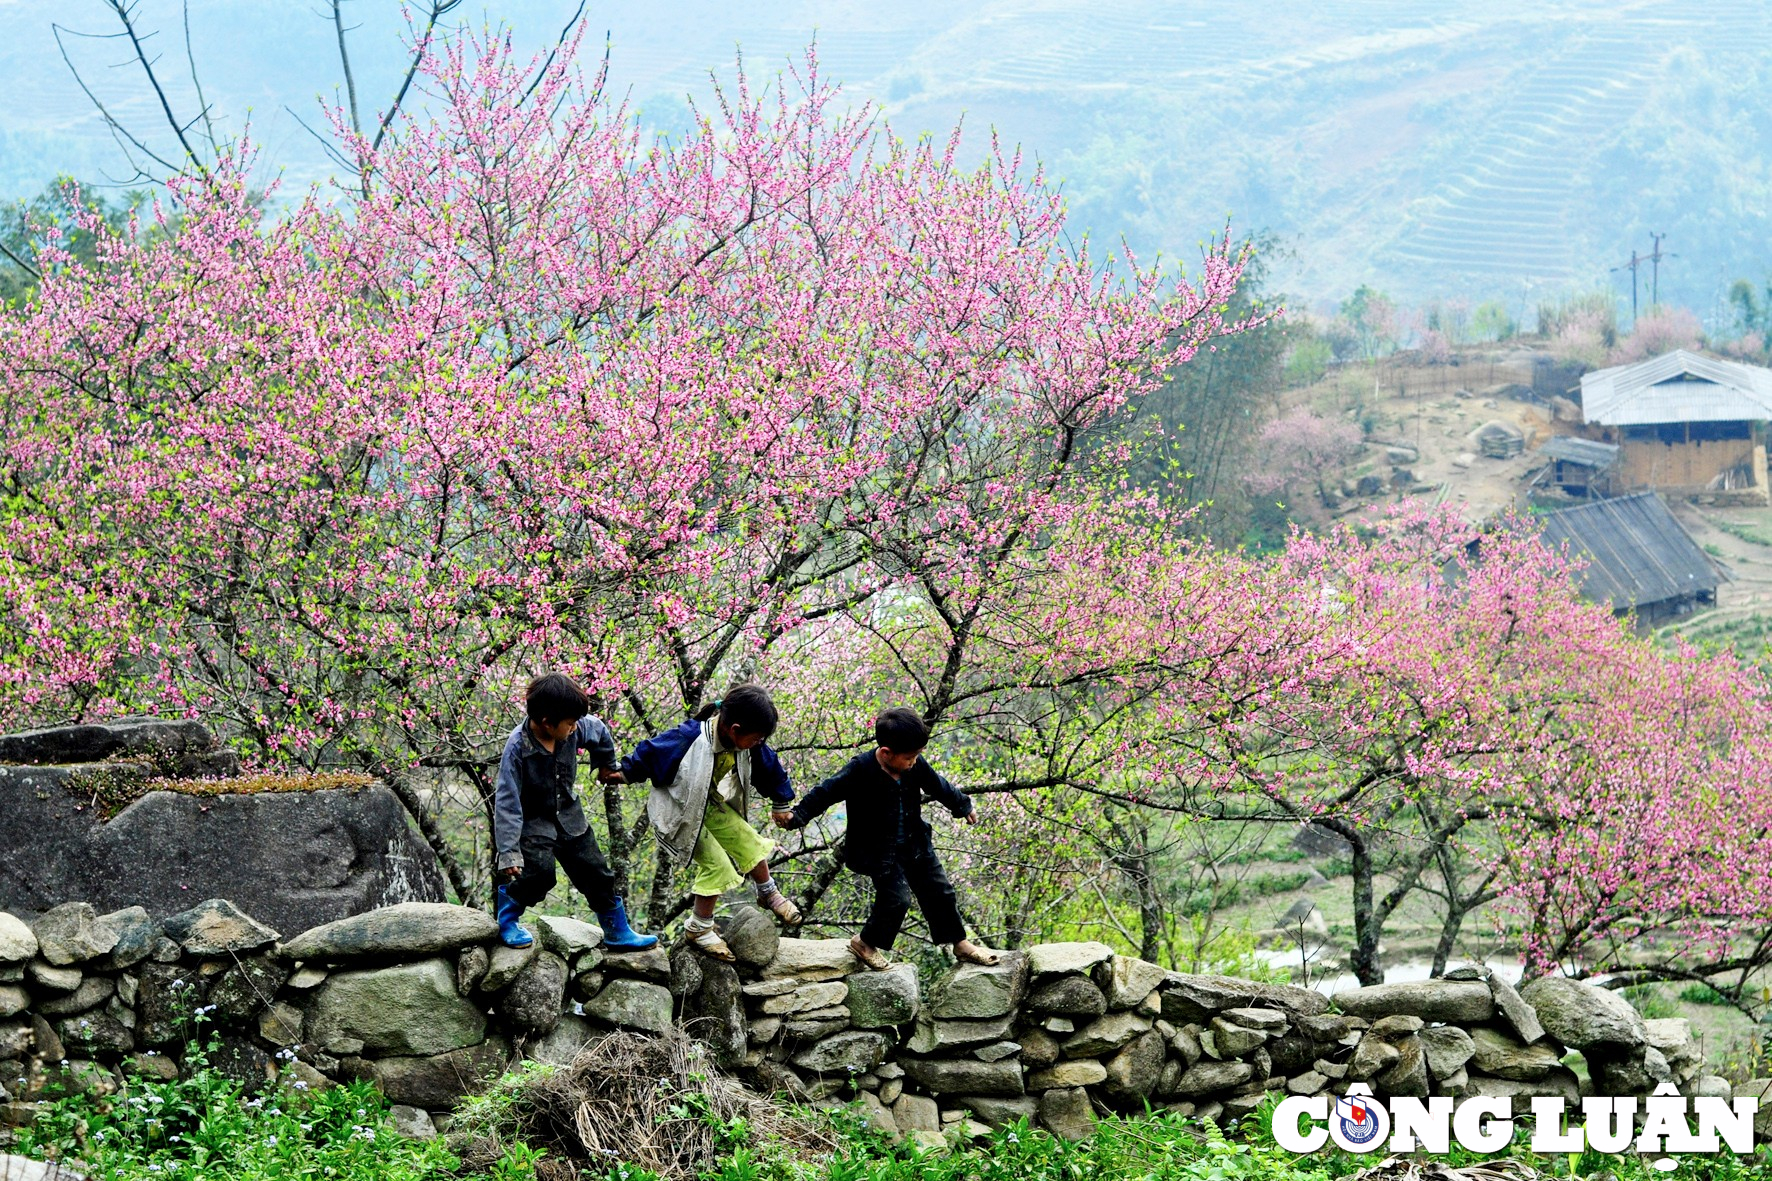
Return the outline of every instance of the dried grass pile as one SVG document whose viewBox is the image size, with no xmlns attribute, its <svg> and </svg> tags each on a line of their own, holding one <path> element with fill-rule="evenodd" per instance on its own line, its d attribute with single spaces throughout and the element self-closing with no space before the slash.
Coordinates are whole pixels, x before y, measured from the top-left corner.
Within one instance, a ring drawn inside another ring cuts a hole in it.
<svg viewBox="0 0 1772 1181">
<path fill-rule="evenodd" d="M 840 1139 L 828 1122 L 781 1107 L 719 1072 L 703 1046 L 678 1031 L 665 1036 L 613 1032 L 589 1044 L 570 1065 L 506 1078 L 502 1090 L 465 1109 L 449 1137 L 467 1172 L 490 1167 L 513 1139 L 546 1152 L 535 1173 L 543 1181 L 577 1181 L 581 1177 L 601 1177 L 618 1162 L 638 1166 L 670 1181 L 690 1178 L 715 1166 L 741 1144 L 772 1144 L 785 1155 L 813 1160 L 836 1151 Z"/>
</svg>

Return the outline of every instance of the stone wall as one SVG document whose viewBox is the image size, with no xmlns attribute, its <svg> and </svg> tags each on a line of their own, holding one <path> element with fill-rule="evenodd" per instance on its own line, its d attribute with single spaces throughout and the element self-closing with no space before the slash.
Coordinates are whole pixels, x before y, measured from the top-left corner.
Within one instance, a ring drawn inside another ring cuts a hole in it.
<svg viewBox="0 0 1772 1181">
<path fill-rule="evenodd" d="M 401 801 L 379 784 L 311 791 L 226 793 L 225 781 L 238 773 L 238 760 L 198 721 L 138 718 L 0 735 L 0 910 L 31 916 L 68 901 L 87 901 L 102 911 L 140 905 L 156 918 L 166 918 L 207 897 L 228 897 L 271 926 L 293 931 L 404 900 L 438 901 L 445 897 L 442 875 L 430 847 L 411 830 Z M 202 792 L 145 789 L 145 784 L 201 779 Z M 136 799 L 107 820 L 101 790 Z"/>
<path fill-rule="evenodd" d="M 373 1079 L 401 1109 L 402 1125 L 424 1135 L 458 1100 L 525 1057 L 562 1063 L 607 1029 L 661 1032 L 676 1023 L 703 1041 L 716 1061 L 763 1089 L 820 1101 L 859 1101 L 888 1132 L 934 1140 L 1026 1117 L 1064 1136 L 1085 1135 L 1099 1112 L 1165 1106 L 1202 1119 L 1225 1120 L 1253 1111 L 1269 1092 L 1331 1095 L 1364 1081 L 1381 1096 L 1506 1095 L 1524 1112 L 1532 1095 L 1641 1094 L 1668 1080 L 1690 1095 L 1731 1093 L 1724 1079 L 1707 1075 L 1685 1020 L 1644 1021 L 1619 995 L 1560 978 L 1535 982 L 1521 993 L 1480 969 L 1459 969 L 1443 980 L 1358 989 L 1330 998 L 1306 989 L 1168 971 L 1094 943 L 1049 944 L 1007 954 L 998 967 L 958 966 L 924 990 L 910 964 L 877 974 L 861 968 L 842 941 L 784 938 L 754 903 L 733 898 L 721 923 L 740 963 L 717 964 L 682 946 L 629 955 L 605 952 L 597 926 L 566 918 L 536 918 L 537 944 L 521 951 L 503 948 L 486 913 L 438 903 L 406 903 L 329 923 L 286 940 L 228 902 L 214 899 L 158 922 L 139 906 L 101 916 L 83 902 L 54 907 L 31 923 L 0 913 L 0 1097 L 8 1123 L 30 1119 L 34 1101 L 51 1085 L 112 1090 L 121 1065 L 168 1077 L 179 1069 L 183 1045 L 202 1028 L 220 1033 L 219 1065 L 244 1079 L 318 1088 L 348 1077 Z M 1573 1049 L 1588 1079 L 1564 1064 Z"/>
</svg>

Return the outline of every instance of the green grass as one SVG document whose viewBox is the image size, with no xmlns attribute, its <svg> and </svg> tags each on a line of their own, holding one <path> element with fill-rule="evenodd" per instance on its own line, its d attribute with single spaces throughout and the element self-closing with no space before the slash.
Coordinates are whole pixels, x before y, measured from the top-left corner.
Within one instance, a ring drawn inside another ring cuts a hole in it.
<svg viewBox="0 0 1772 1181">
<path fill-rule="evenodd" d="M 134 1078 L 113 1096 L 66 1095 L 49 1100 L 34 1126 L 20 1130 L 12 1150 L 34 1158 L 73 1161 L 89 1176 L 126 1181 L 277 1181 L 299 1178 L 392 1181 L 521 1181 L 559 1173 L 546 1167 L 544 1154 L 513 1139 L 487 1171 L 468 1174 L 442 1141 L 416 1142 L 399 1139 L 390 1125 L 386 1101 L 367 1083 L 309 1093 L 281 1087 L 254 1095 L 216 1071 L 201 1067 L 183 1081 L 165 1083 Z M 1090 1137 L 1068 1142 L 1019 1122 L 953 1153 L 890 1143 L 850 1111 L 803 1114 L 830 1123 L 842 1132 L 842 1148 L 826 1160 L 808 1162 L 777 1146 L 748 1143 L 745 1127 L 730 1127 L 732 1151 L 703 1181 L 1280 1181 L 1338 1181 L 1376 1163 L 1378 1155 L 1358 1157 L 1334 1150 L 1299 1158 L 1272 1143 L 1265 1107 L 1227 1135 L 1212 1126 L 1197 1127 L 1168 1112 L 1102 1119 Z M 1525 1152 L 1523 1134 L 1510 1155 L 1552 1177 L 1650 1181 L 1664 1177 L 1637 1156 L 1538 1159 Z M 1772 1176 L 1764 1150 L 1754 1159 L 1695 1156 L 1683 1159 L 1678 1175 L 1688 1181 L 1745 1181 Z M 471 1101 L 457 1119 L 464 1132 L 512 1125 L 514 1087 L 495 1088 L 489 1096 Z M 658 1181 L 653 1174 L 614 1162 L 601 1172 L 584 1167 L 581 1176 L 606 1181 Z M 1443 1163 L 1456 1167 L 1485 1159 L 1457 1148 Z"/>
<path fill-rule="evenodd" d="M 1712 524 L 1721 531 L 1746 542 L 1763 546 L 1772 546 L 1772 538 L 1753 526 L 1718 518 L 1713 520 Z"/>
<path fill-rule="evenodd" d="M 1679 993 L 1679 1000 L 1692 1004 L 1731 1007 L 1732 1002 L 1711 985 L 1704 983 L 1693 983 L 1685 986 Z"/>
<path fill-rule="evenodd" d="M 11 1151 L 35 1158 L 79 1161 L 79 1172 L 115 1181 L 269 1181 L 274 1178 L 376 1178 L 380 1181 L 411 1181 L 448 1176 L 456 1163 L 441 1140 L 418 1142 L 401 1139 L 392 1128 L 386 1101 L 370 1084 L 309 1091 L 293 1085 L 252 1095 L 236 1081 L 206 1066 L 201 1050 L 191 1050 L 199 1067 L 179 1081 L 163 1082 L 132 1076 L 118 1093 L 101 1098 L 77 1093 L 50 1097 L 32 1125 L 20 1129 Z"/>
</svg>

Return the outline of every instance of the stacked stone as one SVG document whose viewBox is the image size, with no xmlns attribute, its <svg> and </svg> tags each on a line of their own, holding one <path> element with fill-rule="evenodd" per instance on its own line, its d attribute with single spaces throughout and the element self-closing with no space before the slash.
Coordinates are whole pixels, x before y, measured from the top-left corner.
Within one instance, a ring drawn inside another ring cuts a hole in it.
<svg viewBox="0 0 1772 1181">
<path fill-rule="evenodd" d="M 277 934 L 224 900 L 210 900 L 159 925 L 138 907 L 99 917 L 84 902 L 57 906 L 31 924 L 0 913 L 0 1096 L 9 1125 L 32 1119 L 37 1099 L 52 1086 L 104 1093 L 116 1090 L 124 1067 L 162 1078 L 176 1077 L 186 1043 L 207 1028 L 221 1041 L 211 1063 L 245 1082 L 320 1087 L 345 1079 L 372 1079 L 395 1104 L 400 1126 L 410 1134 L 428 1135 L 462 1096 L 502 1074 L 518 1055 L 565 1062 L 596 1034 L 616 1027 L 660 1034 L 673 1025 L 672 967 L 663 949 L 608 957 L 597 926 L 568 918 L 536 918 L 537 942 L 514 950 L 497 941 L 496 922 L 482 911 L 437 903 L 407 903 L 322 925 L 279 946 Z"/>
<path fill-rule="evenodd" d="M 202 1015 L 227 1030 L 215 1059 L 231 1071 L 264 1070 L 272 1060 L 264 1048 L 242 1031 L 284 983 L 289 970 L 272 954 L 278 935 L 224 901 L 211 900 L 156 924 L 140 906 L 100 915 L 87 903 L 69 903 L 47 910 L 32 923 L 0 912 L 0 1126 L 15 1126 L 31 1120 L 45 1092 L 74 1090 L 103 1095 L 117 1090 L 123 1064 L 151 1077 L 177 1077 L 176 1057 Z"/>
<path fill-rule="evenodd" d="M 1354 1083 L 1366 1083 L 1379 1097 L 1440 1095 L 1508 1097 L 1516 1114 L 1526 1114 L 1534 1097 L 1558 1097 L 1577 1104 L 1584 1090 L 1569 1053 L 1576 1050 L 1590 1077 L 1587 1093 L 1607 1095 L 1646 1094 L 1661 1082 L 1674 1081 L 1686 1095 L 1729 1095 L 1726 1081 L 1702 1074 L 1703 1059 L 1685 1019 L 1645 1022 L 1622 996 L 1562 977 L 1543 978 L 1518 991 L 1485 968 L 1466 966 L 1437 979 L 1374 986 L 1337 993 L 1333 1001 L 1343 1013 L 1334 1043 L 1309 1071 L 1293 1076 L 1286 1085 L 1295 1094 L 1342 1094 Z"/>
<path fill-rule="evenodd" d="M 157 923 L 139 906 L 100 916 L 85 902 L 57 906 L 30 923 L 0 912 L 0 1125 L 27 1122 L 50 1087 L 110 1093 L 126 1070 L 175 1078 L 187 1041 L 218 1037 L 211 1063 L 246 1082 L 322 1088 L 339 1079 L 372 1079 L 396 1105 L 396 1121 L 409 1135 L 432 1135 L 457 1102 L 525 1057 L 564 1064 L 606 1030 L 664 1033 L 676 1025 L 702 1041 L 715 1062 L 765 1091 L 828 1103 L 859 1102 L 883 1131 L 934 1145 L 1025 1117 L 1067 1138 L 1088 1135 L 1097 1113 L 1160 1106 L 1203 1120 L 1231 1120 L 1255 1109 L 1269 1091 L 1335 1096 L 1362 1082 L 1381 1096 L 1507 1096 L 1521 1113 L 1537 1095 L 1644 1094 L 1669 1081 L 1689 1095 L 1730 1095 L 1728 1083 L 1705 1073 L 1686 1020 L 1644 1021 L 1619 994 L 1554 977 L 1517 991 L 1482 968 L 1459 968 L 1443 979 L 1348 990 L 1333 999 L 1301 988 L 1169 972 L 1096 943 L 1053 943 L 947 971 L 924 995 L 912 965 L 868 972 L 839 940 L 785 939 L 749 896 L 732 898 L 721 926 L 738 962 L 717 963 L 687 947 L 610 954 L 594 924 L 537 916 L 534 946 L 505 948 L 485 912 L 437 903 L 408 902 L 325 924 L 287 941 L 225 900 L 211 900 Z"/>
</svg>

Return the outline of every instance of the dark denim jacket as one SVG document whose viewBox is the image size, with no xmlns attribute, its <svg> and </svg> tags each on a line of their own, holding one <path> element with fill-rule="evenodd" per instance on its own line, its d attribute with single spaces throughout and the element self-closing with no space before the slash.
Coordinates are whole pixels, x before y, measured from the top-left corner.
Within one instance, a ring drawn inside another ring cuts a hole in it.
<svg viewBox="0 0 1772 1181">
<path fill-rule="evenodd" d="M 595 767 L 611 767 L 617 761 L 613 737 L 604 722 L 593 715 L 579 720 L 576 730 L 549 753 L 533 738 L 526 720 L 511 733 L 501 758 L 494 797 L 494 833 L 496 865 L 499 870 L 524 864 L 519 843 L 523 836 L 578 837 L 588 829 L 588 822 L 573 789 L 580 752 Z"/>
</svg>

